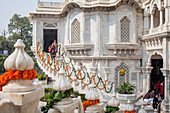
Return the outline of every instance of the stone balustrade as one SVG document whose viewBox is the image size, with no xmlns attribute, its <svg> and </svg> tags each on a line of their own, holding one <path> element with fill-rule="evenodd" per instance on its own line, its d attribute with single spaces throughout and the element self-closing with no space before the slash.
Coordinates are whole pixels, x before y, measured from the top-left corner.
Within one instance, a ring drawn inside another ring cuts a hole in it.
<svg viewBox="0 0 170 113">
<path fill-rule="evenodd" d="M 40 2 L 40 0 L 37 4 L 37 7 L 40 8 L 54 7 L 55 8 L 61 8 L 62 4 L 62 2 Z"/>
<path fill-rule="evenodd" d="M 79 49 L 81 50 L 68 50 L 69 54 L 72 56 L 86 56 L 87 54 L 87 50 L 83 49 Z"/>
<path fill-rule="evenodd" d="M 146 39 L 145 40 L 146 49 L 148 50 L 157 49 L 159 48 L 160 50 L 162 47 L 162 45 L 163 39 L 158 37 L 154 37 L 156 38 Z"/>
</svg>

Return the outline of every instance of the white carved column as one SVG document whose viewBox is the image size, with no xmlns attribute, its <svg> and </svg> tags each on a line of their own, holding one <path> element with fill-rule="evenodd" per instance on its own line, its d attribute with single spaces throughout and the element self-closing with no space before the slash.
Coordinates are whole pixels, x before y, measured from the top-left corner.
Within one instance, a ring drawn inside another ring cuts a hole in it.
<svg viewBox="0 0 170 113">
<path fill-rule="evenodd" d="M 165 82 L 164 87 L 164 99 L 162 103 L 163 113 L 169 113 L 169 107 L 168 102 L 169 104 L 169 100 L 170 96 L 169 98 L 170 92 L 170 87 L 169 89 L 170 85 L 169 80 L 170 74 L 170 70 L 168 69 L 161 69 L 162 72 L 164 77 L 165 77 L 165 79 L 164 84 Z"/>
<path fill-rule="evenodd" d="M 137 79 L 137 85 L 136 83 L 137 87 L 137 93 L 140 92 L 140 72 L 142 71 L 138 70 L 136 71 Z"/>
<path fill-rule="evenodd" d="M 163 10 L 161 8 L 160 13 L 160 26 L 164 25 L 163 24 Z"/>
<path fill-rule="evenodd" d="M 168 89 L 170 84 L 168 82 L 168 78 L 170 75 L 170 70 L 166 69 L 161 69 L 162 72 L 164 77 L 165 77 L 164 85 L 165 83 L 164 88 L 164 99 L 168 99 L 168 94 L 169 96 L 168 92 L 169 94 L 168 90 L 169 91 Z"/>
<path fill-rule="evenodd" d="M 143 92 L 146 93 L 149 89 L 150 91 L 150 80 L 151 82 L 150 78 L 151 79 L 150 75 L 151 73 L 151 69 L 152 71 L 153 67 L 148 66 L 144 68 L 143 69 Z"/>
<path fill-rule="evenodd" d="M 144 14 L 144 34 L 147 34 L 149 29 L 149 17 L 146 11 Z"/>
<path fill-rule="evenodd" d="M 66 24 L 65 28 L 66 26 L 65 31 L 65 42 L 63 43 L 68 44 L 70 43 L 69 39 L 70 40 L 69 36 L 69 32 L 70 28 L 69 30 L 70 23 L 69 16 L 70 18 L 69 13 L 66 18 Z"/>
<path fill-rule="evenodd" d="M 102 41 L 101 37 L 102 39 L 101 34 L 101 16 L 100 12 L 97 12 L 96 17 L 96 32 L 97 30 L 96 35 L 96 44 L 97 48 L 96 46 L 97 51 L 96 49 L 96 55 L 99 56 L 100 55 L 102 51 L 102 47 L 101 42 Z"/>
<path fill-rule="evenodd" d="M 164 0 L 164 4 L 165 12 L 165 25 L 169 25 L 168 24 L 170 21 L 170 16 L 169 18 L 170 12 L 170 6 L 169 8 L 170 4 L 170 1 L 168 0 Z"/>
<path fill-rule="evenodd" d="M 150 25 L 151 23 L 150 27 L 151 25 L 150 29 L 153 29 L 154 27 L 154 16 L 152 12 L 151 17 L 151 21 Z"/>
<path fill-rule="evenodd" d="M 82 27 L 81 38 L 81 42 L 84 43 L 85 43 L 85 28 L 86 24 L 85 19 L 85 12 L 83 12 L 82 15 L 82 24 L 80 25 L 82 25 L 81 29 Z"/>
</svg>

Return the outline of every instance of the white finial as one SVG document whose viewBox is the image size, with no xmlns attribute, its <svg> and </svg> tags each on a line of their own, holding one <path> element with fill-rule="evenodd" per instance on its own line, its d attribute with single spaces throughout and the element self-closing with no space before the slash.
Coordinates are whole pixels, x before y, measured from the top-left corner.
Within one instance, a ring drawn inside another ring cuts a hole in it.
<svg viewBox="0 0 170 113">
<path fill-rule="evenodd" d="M 120 101 L 116 98 L 116 96 L 114 92 L 111 99 L 108 103 L 108 105 L 114 107 L 118 107 L 120 105 Z"/>
<path fill-rule="evenodd" d="M 147 110 L 146 112 L 143 105 L 142 104 L 141 108 L 138 113 L 147 113 Z"/>
<path fill-rule="evenodd" d="M 133 111 L 134 109 L 133 105 L 132 105 L 130 100 L 128 100 L 127 103 L 128 103 L 125 108 L 125 111 Z"/>
<path fill-rule="evenodd" d="M 65 72 L 64 68 L 60 68 L 59 72 L 58 73 L 58 77 L 57 75 L 56 81 L 53 86 L 53 89 L 59 91 L 64 91 L 72 88 L 72 86 L 69 80 L 67 80 L 65 76 Z"/>
<path fill-rule="evenodd" d="M 15 70 L 20 71 L 30 70 L 34 68 L 34 63 L 31 57 L 24 51 L 25 45 L 21 39 L 18 39 L 14 46 L 15 47 L 15 51 L 6 59 L 4 65 L 5 69 L 11 70 Z"/>
<path fill-rule="evenodd" d="M 95 100 L 99 99 L 99 95 L 97 91 L 94 87 L 94 85 L 90 85 L 90 90 L 86 93 L 85 98 L 89 100 Z"/>
</svg>

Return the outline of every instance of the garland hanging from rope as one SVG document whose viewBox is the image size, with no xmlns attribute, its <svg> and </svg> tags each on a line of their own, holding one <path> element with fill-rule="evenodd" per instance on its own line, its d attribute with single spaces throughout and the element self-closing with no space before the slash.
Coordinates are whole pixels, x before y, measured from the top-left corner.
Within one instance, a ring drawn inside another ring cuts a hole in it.
<svg viewBox="0 0 170 113">
<path fill-rule="evenodd" d="M 103 81 L 101 77 L 99 77 L 96 73 L 95 75 L 93 74 L 90 78 L 90 74 L 87 72 L 84 71 L 86 70 L 85 67 L 81 66 L 81 69 L 78 69 L 76 70 L 73 63 L 72 64 L 72 59 L 69 60 L 69 62 L 66 62 L 66 58 L 65 57 L 67 52 L 65 50 L 62 54 L 61 49 L 60 47 L 59 51 L 61 59 L 63 59 L 62 65 L 63 67 L 65 63 L 66 64 L 65 71 L 67 72 L 66 74 L 70 79 L 70 80 L 75 81 L 78 79 L 79 81 L 80 79 L 82 83 L 87 86 L 88 85 L 92 82 L 93 79 L 94 83 L 99 90 L 101 90 L 105 89 L 105 92 L 110 93 L 113 87 L 113 82 L 110 82 L 111 86 L 109 90 L 108 91 L 106 87 L 107 81 L 108 80 Z M 50 67 L 51 71 L 59 71 L 59 70 L 61 66 L 59 66 L 59 62 L 58 59 L 55 63 L 54 60 L 51 62 L 51 55 L 47 55 L 46 53 L 47 52 L 42 52 L 40 45 L 39 47 L 39 43 L 38 41 L 37 48 L 37 54 L 39 57 L 41 62 L 42 61 L 46 67 L 47 66 L 49 65 L 49 69 Z M 86 83 L 83 81 L 87 76 L 89 80 L 89 83 Z M 72 67 L 71 73 L 69 73 L 69 65 L 73 66 Z M 71 78 L 73 77 L 71 77 L 74 71 L 75 75 L 76 78 L 74 79 Z M 102 83 L 103 87 L 101 88 L 99 87 L 99 83 Z M 96 84 L 95 77 L 97 77 L 98 81 Z M 82 78 L 82 74 L 83 72 L 84 76 Z M 45 53 L 47 56 L 47 58 L 46 60 Z M 52 64 L 54 64 L 54 65 L 52 69 Z M 78 72 L 77 74 L 75 73 Z"/>
</svg>

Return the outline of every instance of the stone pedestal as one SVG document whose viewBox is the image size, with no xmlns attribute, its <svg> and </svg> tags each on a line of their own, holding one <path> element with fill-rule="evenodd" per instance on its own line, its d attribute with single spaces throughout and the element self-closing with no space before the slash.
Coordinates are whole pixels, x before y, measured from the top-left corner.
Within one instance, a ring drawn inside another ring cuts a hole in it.
<svg viewBox="0 0 170 113">
<path fill-rule="evenodd" d="M 4 87 L 3 85 L 3 91 L 8 92 L 12 92 L 10 93 L 14 92 L 18 93 L 19 92 L 25 92 L 33 90 L 35 90 L 35 86 L 33 85 L 31 80 L 25 80 L 19 79 L 21 80 L 12 80 L 8 82 Z"/>
<path fill-rule="evenodd" d="M 37 89 L 27 92 L 13 93 L 9 93 L 4 91 L 0 91 L 0 102 L 2 98 L 3 100 L 4 98 L 9 100 L 11 102 L 7 103 L 9 104 L 9 107 L 5 107 L 4 109 L 3 105 L 6 103 L 2 103 L 0 106 L 0 113 L 40 113 L 39 109 L 38 111 L 38 106 L 40 98 L 44 96 L 44 90 L 42 89 Z"/>
<path fill-rule="evenodd" d="M 93 105 L 86 108 L 85 113 L 104 113 L 103 105 L 100 105 L 96 104 L 98 105 Z"/>
<path fill-rule="evenodd" d="M 116 97 L 120 102 L 120 106 L 119 104 L 120 111 L 125 111 L 126 105 L 127 105 L 127 101 L 130 100 L 132 103 L 135 99 L 136 101 L 136 94 L 121 94 L 117 93 L 116 96 Z"/>
<path fill-rule="evenodd" d="M 73 101 L 73 102 L 69 104 L 65 104 L 65 105 L 60 103 L 60 104 L 53 105 L 53 109 L 51 109 L 47 112 L 50 113 L 74 113 L 74 111 L 77 107 L 78 109 L 78 101 Z"/>
</svg>

